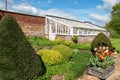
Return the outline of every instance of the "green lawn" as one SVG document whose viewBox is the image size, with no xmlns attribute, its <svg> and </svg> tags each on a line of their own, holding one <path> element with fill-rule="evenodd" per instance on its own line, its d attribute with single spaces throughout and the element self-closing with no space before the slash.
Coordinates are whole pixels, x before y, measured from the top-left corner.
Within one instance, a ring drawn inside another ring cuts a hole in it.
<svg viewBox="0 0 120 80">
<path fill-rule="evenodd" d="M 35 79 L 38 80 L 50 80 L 50 78 L 54 75 L 64 75 L 66 79 L 67 80 L 73 80 L 78 77 L 81 76 L 86 68 L 90 58 L 93 57 L 90 51 L 90 43 L 85 44 L 87 43 L 74 44 L 74 43 L 68 46 L 69 47 L 74 50 L 75 49 L 80 50 L 76 53 L 73 53 L 73 57 L 72 57 L 71 61 L 64 63 L 52 66 L 47 66 L 46 64 L 46 68 L 47 72 L 44 75 L 37 78 Z M 55 45 L 54 41 L 49 41 L 48 39 L 39 37 L 29 37 L 28 39 L 32 45 L 37 45 L 38 47 L 53 46 Z M 113 38 L 112 40 L 111 38 L 111 41 L 114 47 L 116 47 L 116 50 L 120 52 L 120 46 L 119 48 L 120 39 Z"/>
<path fill-rule="evenodd" d="M 84 51 L 79 51 L 78 53 L 74 53 L 73 55 L 73 59 L 72 57 L 71 61 L 61 64 L 52 66 L 46 66 L 47 71 L 46 74 L 45 74 L 42 76 L 37 78 L 36 80 L 50 80 L 50 78 L 54 75 L 64 75 L 65 76 L 65 80 L 73 80 L 78 77 L 82 75 L 86 68 L 88 63 L 89 63 L 89 59 L 93 56 L 92 55 L 91 53 L 87 51 L 88 52 Z"/>
<path fill-rule="evenodd" d="M 113 45 L 120 54 L 120 45 L 119 47 L 120 43 L 120 38 L 115 38 L 111 39 L 111 41 Z"/>
<path fill-rule="evenodd" d="M 38 47 L 50 46 L 54 45 L 54 42 L 47 39 L 48 38 L 40 37 L 28 37 L 29 42 L 33 45 L 40 46 Z"/>
</svg>

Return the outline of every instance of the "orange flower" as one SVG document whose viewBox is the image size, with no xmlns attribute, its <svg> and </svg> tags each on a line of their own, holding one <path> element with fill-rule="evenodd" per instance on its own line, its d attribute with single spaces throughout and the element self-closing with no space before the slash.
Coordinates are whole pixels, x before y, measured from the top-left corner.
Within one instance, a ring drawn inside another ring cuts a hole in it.
<svg viewBox="0 0 120 80">
<path fill-rule="evenodd" d="M 106 52 L 106 56 L 110 55 L 109 54 L 109 52 Z"/>
<path fill-rule="evenodd" d="M 101 53 L 100 56 L 99 56 L 101 60 L 104 60 L 104 57 Z"/>
<path fill-rule="evenodd" d="M 105 51 L 100 54 L 104 56 L 105 55 Z"/>
<path fill-rule="evenodd" d="M 109 51 L 106 53 L 106 56 L 111 55 L 113 53 Z"/>
</svg>

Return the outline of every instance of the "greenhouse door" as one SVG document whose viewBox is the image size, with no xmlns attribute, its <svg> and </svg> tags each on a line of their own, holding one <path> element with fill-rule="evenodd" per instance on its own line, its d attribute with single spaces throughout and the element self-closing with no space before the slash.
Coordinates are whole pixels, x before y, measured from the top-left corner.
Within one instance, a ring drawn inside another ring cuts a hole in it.
<svg viewBox="0 0 120 80">
<path fill-rule="evenodd" d="M 56 36 L 56 33 L 53 33 L 52 28 L 51 30 L 51 26 L 50 24 L 49 33 L 49 40 L 55 40 Z"/>
<path fill-rule="evenodd" d="M 56 36 L 56 34 L 54 33 L 49 33 L 49 40 L 55 40 Z"/>
</svg>

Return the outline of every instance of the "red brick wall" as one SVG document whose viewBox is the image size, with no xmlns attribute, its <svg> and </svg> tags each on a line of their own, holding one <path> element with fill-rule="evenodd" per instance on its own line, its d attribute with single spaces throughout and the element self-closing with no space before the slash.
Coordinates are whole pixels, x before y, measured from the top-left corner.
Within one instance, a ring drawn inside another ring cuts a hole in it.
<svg viewBox="0 0 120 80">
<path fill-rule="evenodd" d="M 9 14 L 13 16 L 14 16 L 14 17 L 17 21 L 19 25 L 22 29 L 26 36 L 44 36 L 45 30 L 45 17 L 36 16 L 24 14 L 17 13 L 5 11 L 1 11 L 0 9 L 0 20 L 1 18 L 2 17 Z"/>
<path fill-rule="evenodd" d="M 94 36 L 78 36 L 78 43 L 83 43 L 92 42 L 92 40 L 96 37 Z M 72 36 L 68 35 L 56 35 L 56 38 L 59 38 L 63 40 L 71 40 L 72 42 Z"/>
<path fill-rule="evenodd" d="M 63 40 L 72 40 L 72 37 L 69 35 L 56 35 L 56 38 L 59 38 Z"/>
</svg>

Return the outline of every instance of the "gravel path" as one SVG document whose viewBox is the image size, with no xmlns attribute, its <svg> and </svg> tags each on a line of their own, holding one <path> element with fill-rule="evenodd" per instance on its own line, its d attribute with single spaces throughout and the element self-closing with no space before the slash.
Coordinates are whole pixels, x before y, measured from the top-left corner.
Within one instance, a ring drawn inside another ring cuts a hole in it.
<svg viewBox="0 0 120 80">
<path fill-rule="evenodd" d="M 118 54 L 114 55 L 116 56 L 116 60 L 114 73 L 109 76 L 106 80 L 120 80 L 120 54 Z M 85 71 L 82 77 L 81 77 L 76 80 L 101 80 L 99 78 L 91 75 L 89 75 L 85 72 L 87 71 Z"/>
</svg>

